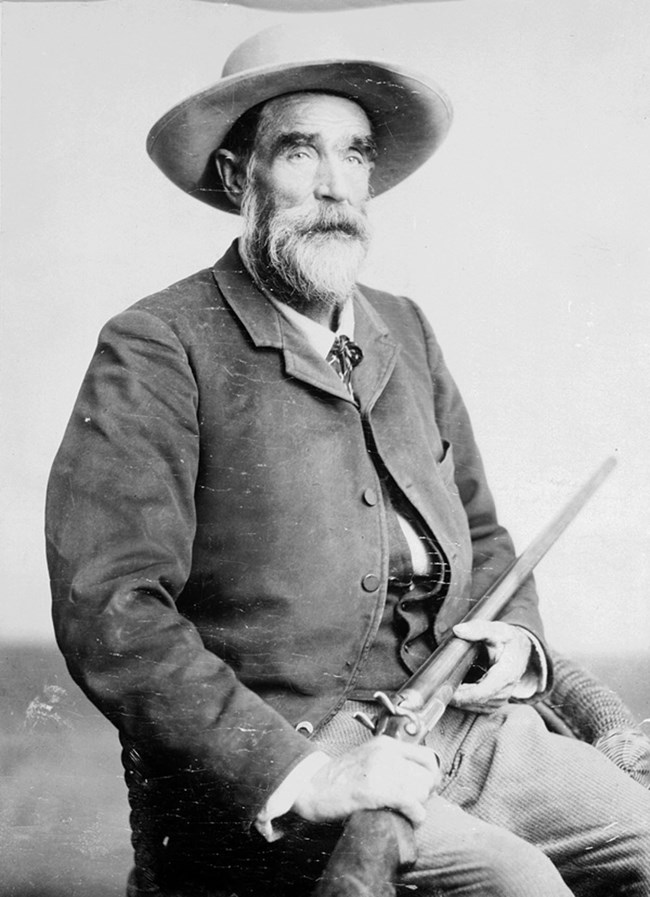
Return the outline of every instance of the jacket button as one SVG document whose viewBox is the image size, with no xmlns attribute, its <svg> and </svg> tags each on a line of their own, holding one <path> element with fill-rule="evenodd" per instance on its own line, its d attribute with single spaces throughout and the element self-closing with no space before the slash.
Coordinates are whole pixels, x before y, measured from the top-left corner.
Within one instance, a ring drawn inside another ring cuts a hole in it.
<svg viewBox="0 0 650 897">
<path fill-rule="evenodd" d="M 362 586 L 365 591 L 370 592 L 375 592 L 379 587 L 380 581 L 378 576 L 374 574 L 370 573 L 363 577 L 362 582 Z"/>
<path fill-rule="evenodd" d="M 312 723 L 307 720 L 303 720 L 295 725 L 295 730 L 299 733 L 304 735 L 308 737 L 312 735 L 314 731 L 314 727 Z"/>
<path fill-rule="evenodd" d="M 372 507 L 376 505 L 378 501 L 377 492 L 372 488 L 366 488 L 363 493 L 363 500 L 367 505 Z"/>
</svg>

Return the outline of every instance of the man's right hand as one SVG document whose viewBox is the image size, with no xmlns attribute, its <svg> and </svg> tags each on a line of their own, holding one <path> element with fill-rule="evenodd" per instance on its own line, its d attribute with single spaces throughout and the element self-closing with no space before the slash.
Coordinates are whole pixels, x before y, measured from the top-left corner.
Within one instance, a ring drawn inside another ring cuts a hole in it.
<svg viewBox="0 0 650 897">
<path fill-rule="evenodd" d="M 437 756 L 431 749 L 415 744 L 403 742 L 384 736 L 379 736 L 339 757 L 329 759 L 313 776 L 294 803 L 292 810 L 312 823 L 346 818 L 357 810 L 389 808 L 398 811 L 408 818 L 415 827 L 424 822 L 426 801 L 433 790 L 439 785 L 441 777 Z"/>
</svg>

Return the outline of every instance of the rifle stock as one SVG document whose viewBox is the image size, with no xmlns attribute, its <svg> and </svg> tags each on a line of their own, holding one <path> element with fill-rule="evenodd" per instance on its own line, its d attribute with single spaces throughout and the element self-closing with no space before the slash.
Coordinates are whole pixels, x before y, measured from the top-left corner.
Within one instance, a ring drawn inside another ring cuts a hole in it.
<svg viewBox="0 0 650 897">
<path fill-rule="evenodd" d="M 312 897 L 396 897 L 395 883 L 397 876 L 414 864 L 417 854 L 413 829 L 409 821 L 398 813 L 387 810 L 360 810 L 349 817 L 342 835 L 314 892 Z M 421 742 L 441 718 L 457 687 L 464 679 L 475 660 L 479 649 L 476 644 L 464 641 L 451 634 L 394 696 L 376 692 L 375 697 L 382 709 L 376 723 L 361 715 L 359 719 L 377 735 L 387 735 L 398 739 Z M 616 460 L 610 456 L 596 471 L 545 529 L 507 569 L 473 606 L 462 622 L 477 619 L 496 620 L 520 586 L 616 465 Z"/>
<path fill-rule="evenodd" d="M 412 866 L 416 858 L 416 849 L 413 826 L 402 814 L 386 810 L 360 810 L 350 816 L 329 860 L 324 877 L 320 880 L 313 897 L 395 897 L 395 877 L 398 872 Z"/>
</svg>

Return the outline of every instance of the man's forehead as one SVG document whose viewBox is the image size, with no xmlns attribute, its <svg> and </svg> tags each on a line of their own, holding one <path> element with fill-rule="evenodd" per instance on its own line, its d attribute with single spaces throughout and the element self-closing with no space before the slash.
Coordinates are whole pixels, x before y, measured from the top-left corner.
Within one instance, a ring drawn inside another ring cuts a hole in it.
<svg viewBox="0 0 650 897">
<path fill-rule="evenodd" d="M 297 92 L 272 99 L 265 105 L 262 116 L 260 135 L 275 137 L 283 133 L 303 132 L 307 134 L 316 134 L 335 130 L 355 136 L 371 135 L 372 129 L 367 115 L 361 106 L 353 100 L 333 93 L 317 92 Z"/>
</svg>

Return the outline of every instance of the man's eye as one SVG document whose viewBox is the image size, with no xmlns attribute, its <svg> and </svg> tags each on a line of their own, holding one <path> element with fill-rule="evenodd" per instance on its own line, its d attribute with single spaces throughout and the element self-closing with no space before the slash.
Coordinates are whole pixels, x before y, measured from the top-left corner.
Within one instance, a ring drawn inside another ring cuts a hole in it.
<svg viewBox="0 0 650 897">
<path fill-rule="evenodd" d="M 311 154 L 307 149 L 296 149 L 288 152 L 288 157 L 290 160 L 301 161 L 309 159 Z"/>
</svg>

